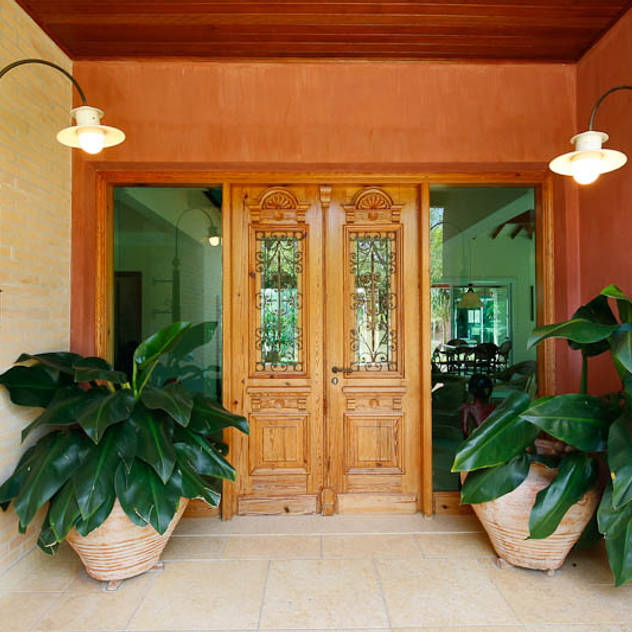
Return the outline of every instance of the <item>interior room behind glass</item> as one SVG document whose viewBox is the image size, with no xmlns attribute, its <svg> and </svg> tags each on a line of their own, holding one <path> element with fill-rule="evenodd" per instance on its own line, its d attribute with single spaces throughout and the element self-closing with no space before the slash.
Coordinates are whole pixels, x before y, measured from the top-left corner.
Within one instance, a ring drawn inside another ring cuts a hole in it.
<svg viewBox="0 0 632 632">
<path fill-rule="evenodd" d="M 123 369 L 131 365 L 131 354 L 138 342 L 173 322 L 181 320 L 192 322 L 192 327 L 175 349 L 161 361 L 154 379 L 164 381 L 177 378 L 192 389 L 206 394 L 221 401 L 221 351 L 222 251 L 221 226 L 222 186 L 210 186 L 205 188 L 165 187 L 117 187 L 114 196 L 114 353 L 116 366 Z"/>
<path fill-rule="evenodd" d="M 512 390 L 524 390 L 532 394 L 536 392 L 536 350 L 527 348 L 527 340 L 536 323 L 536 248 L 535 198 L 533 187 L 470 187 L 432 185 L 430 198 L 432 383 L 434 488 L 438 491 L 456 490 L 459 486 L 458 477 L 449 470 L 458 445 Z"/>
</svg>

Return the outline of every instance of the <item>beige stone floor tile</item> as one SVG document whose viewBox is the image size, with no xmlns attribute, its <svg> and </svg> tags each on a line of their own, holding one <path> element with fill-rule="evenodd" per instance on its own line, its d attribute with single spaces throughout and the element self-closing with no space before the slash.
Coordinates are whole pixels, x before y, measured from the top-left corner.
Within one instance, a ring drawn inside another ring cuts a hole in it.
<svg viewBox="0 0 632 632">
<path fill-rule="evenodd" d="M 368 560 L 286 560 L 271 562 L 261 618 L 261 629 L 292 628 L 305 629 L 333 628 L 338 630 L 363 627 L 388 627 L 388 622 L 373 561 Z"/>
<path fill-rule="evenodd" d="M 225 538 L 220 536 L 182 536 L 180 537 L 171 537 L 161 557 L 162 561 L 179 560 L 206 560 L 217 559 L 221 552 L 225 542 Z"/>
<path fill-rule="evenodd" d="M 559 573 L 565 575 L 576 575 L 582 578 L 583 582 L 613 585 L 614 579 L 608 564 L 604 541 L 603 540 L 592 547 L 571 552 Z"/>
<path fill-rule="evenodd" d="M 225 522 L 217 518 L 183 518 L 175 530 L 175 535 L 318 535 L 419 533 L 468 533 L 482 531 L 482 526 L 474 515 L 438 515 L 428 519 L 420 514 L 400 515 L 387 515 L 372 514 L 368 515 L 337 515 L 326 517 L 319 515 L 264 516 L 237 516 Z"/>
<path fill-rule="evenodd" d="M 362 558 L 398 558 L 419 557 L 420 553 L 412 534 L 357 534 L 355 535 L 337 535 L 323 536 L 322 547 L 323 558 L 345 559 Z"/>
<path fill-rule="evenodd" d="M 151 584 L 157 578 L 157 573 L 149 573 L 123 582 L 117 591 L 111 592 L 103 591 L 104 584 L 88 577 L 85 573 L 81 573 L 68 589 L 34 626 L 32 630 L 44 632 L 62 631 L 64 632 L 75 631 L 79 632 L 92 631 L 123 630 L 132 616 L 137 609 Z"/>
<path fill-rule="evenodd" d="M 462 559 L 431 559 L 421 558 L 410 560 L 378 560 L 377 565 L 392 627 L 435 626 L 494 625 L 515 624 L 519 623 L 500 593 L 480 565 L 478 560 Z"/>
<path fill-rule="evenodd" d="M 50 592 L 44 593 L 16 592 L 18 593 L 6 593 L 0 596 L 0 628 L 4 632 L 25 632 L 31 628 L 46 610 L 55 600 L 59 598 L 59 594 Z"/>
<path fill-rule="evenodd" d="M 393 632 L 524 632 L 524 626 L 520 625 L 501 626 L 460 626 L 438 627 L 406 628 L 397 628 L 393 629 Z"/>
<path fill-rule="evenodd" d="M 552 578 L 541 572 L 514 568 L 497 569 L 488 559 L 480 562 L 487 570 L 488 574 L 522 622 L 530 625 L 555 624 L 590 624 L 622 622 L 632 618 L 632 587 L 615 588 L 611 585 L 591 584 L 578 573 L 557 572 Z"/>
<path fill-rule="evenodd" d="M 549 624 L 539 624 L 537 625 L 529 625 L 525 626 L 525 631 L 528 632 L 623 632 L 625 628 L 617 624 Z"/>
<path fill-rule="evenodd" d="M 37 548 L 32 551 L 11 567 L 0 577 L 0 591 L 27 591 L 32 592 L 63 591 L 75 577 L 83 565 L 70 546 L 63 544 L 54 556 L 47 555 Z"/>
<path fill-rule="evenodd" d="M 239 629 L 256 629 L 262 600 L 268 562 L 256 560 L 232 561 L 219 560 L 195 562 L 166 562 L 164 570 L 158 574 L 143 603 L 130 622 L 129 630 L 179 630 L 212 629 L 218 630 Z"/>
<path fill-rule="evenodd" d="M 489 556 L 495 557 L 495 553 L 485 532 L 477 532 L 479 533 L 455 534 L 417 534 L 415 538 L 424 557 L 442 557 L 446 558 L 461 557 L 472 557 L 477 558 Z"/>
<path fill-rule="evenodd" d="M 222 554 L 222 559 L 318 559 L 321 555 L 321 547 L 320 536 L 227 536 L 226 544 Z"/>
</svg>

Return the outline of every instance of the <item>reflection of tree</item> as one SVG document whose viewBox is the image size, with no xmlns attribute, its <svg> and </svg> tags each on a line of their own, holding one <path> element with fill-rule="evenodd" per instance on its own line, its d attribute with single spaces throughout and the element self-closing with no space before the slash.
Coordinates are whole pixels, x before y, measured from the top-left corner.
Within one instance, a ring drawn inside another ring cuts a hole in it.
<svg viewBox="0 0 632 632">
<path fill-rule="evenodd" d="M 451 337 L 449 333 L 451 316 L 451 295 L 450 288 L 440 287 L 433 287 L 431 293 L 431 320 L 433 347 L 440 343 L 445 343 Z M 443 257 L 444 235 L 444 208 L 430 207 L 430 275 L 432 284 L 439 284 L 443 279 Z"/>
</svg>

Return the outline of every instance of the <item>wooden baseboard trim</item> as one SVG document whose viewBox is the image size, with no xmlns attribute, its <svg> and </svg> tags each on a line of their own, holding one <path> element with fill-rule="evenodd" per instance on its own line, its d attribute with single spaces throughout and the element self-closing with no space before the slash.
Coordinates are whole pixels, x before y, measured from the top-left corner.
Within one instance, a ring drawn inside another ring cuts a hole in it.
<svg viewBox="0 0 632 632">
<path fill-rule="evenodd" d="M 194 517 L 220 517 L 220 507 L 213 507 L 203 500 L 199 499 L 195 499 L 190 501 L 188 506 L 183 515 L 183 517 L 189 518 Z"/>
<path fill-rule="evenodd" d="M 317 495 L 296 495 L 295 496 L 263 497 L 240 497 L 238 500 L 238 515 L 272 515 L 295 514 L 314 514 L 319 512 L 319 500 Z"/>
<path fill-rule="evenodd" d="M 449 492 L 433 492 L 433 509 L 435 514 L 462 515 L 472 514 L 473 513 L 470 505 L 460 505 L 460 492 L 456 491 L 451 491 Z"/>
<path fill-rule="evenodd" d="M 417 510 L 417 499 L 415 495 L 392 494 L 348 493 L 337 495 L 337 512 L 341 514 L 360 514 L 379 513 L 402 514 L 414 514 Z"/>
</svg>

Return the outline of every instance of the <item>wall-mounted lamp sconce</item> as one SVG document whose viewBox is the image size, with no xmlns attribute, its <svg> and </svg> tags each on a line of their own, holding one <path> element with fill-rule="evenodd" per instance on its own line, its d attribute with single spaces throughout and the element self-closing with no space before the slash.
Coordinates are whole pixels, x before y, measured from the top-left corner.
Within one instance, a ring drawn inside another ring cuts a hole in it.
<svg viewBox="0 0 632 632">
<path fill-rule="evenodd" d="M 575 145 L 575 151 L 563 154 L 553 159 L 548 165 L 552 171 L 561 175 L 571 176 L 580 184 L 589 184 L 597 180 L 599 175 L 618 169 L 626 163 L 628 157 L 622 152 L 609 149 L 602 149 L 602 144 L 606 142 L 609 138 L 606 133 L 593 130 L 594 119 L 598 108 L 606 97 L 614 92 L 622 90 L 632 90 L 632 85 L 619 85 L 608 90 L 599 97 L 592 110 L 589 122 L 588 130 L 572 137 L 570 142 Z"/>
<path fill-rule="evenodd" d="M 174 322 L 181 319 L 180 275 L 179 242 L 179 226 L 183 217 L 190 212 L 195 211 L 202 213 L 208 221 L 208 228 L 207 235 L 204 241 L 212 247 L 218 247 L 221 243 L 221 237 L 220 232 L 207 210 L 198 207 L 194 207 L 183 210 L 179 215 L 176 221 L 174 239 L 174 257 L 172 261 L 172 307 L 171 312 Z"/>
<path fill-rule="evenodd" d="M 113 127 L 102 125 L 100 121 L 104 114 L 102 110 L 88 105 L 83 91 L 73 76 L 57 64 L 41 59 L 33 59 L 29 58 L 16 61 L 6 66 L 0 70 L 0 79 L 11 70 L 19 66 L 27 64 L 38 64 L 50 67 L 58 71 L 70 80 L 76 89 L 82 101 L 82 106 L 73 109 L 70 113 L 77 123 L 58 132 L 57 139 L 61 144 L 71 147 L 83 149 L 86 153 L 97 154 L 105 147 L 111 147 L 121 143 L 126 139 L 123 131 Z"/>
</svg>

